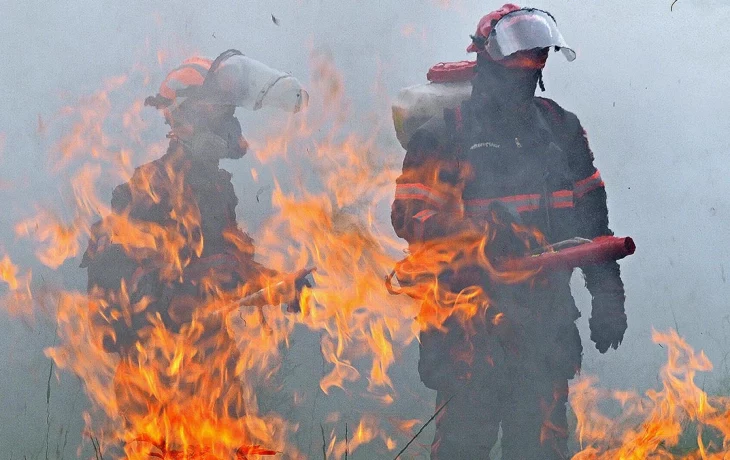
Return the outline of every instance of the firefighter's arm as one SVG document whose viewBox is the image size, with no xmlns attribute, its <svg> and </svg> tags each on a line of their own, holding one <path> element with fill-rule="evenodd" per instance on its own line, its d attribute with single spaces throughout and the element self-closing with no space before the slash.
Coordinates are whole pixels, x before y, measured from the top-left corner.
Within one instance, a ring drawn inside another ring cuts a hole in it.
<svg viewBox="0 0 730 460">
<path fill-rule="evenodd" d="M 589 321 L 592 339 L 601 353 L 606 352 L 609 347 L 616 349 L 623 339 L 624 333 L 627 327 L 627 319 L 624 307 L 625 296 L 623 283 L 621 279 L 619 265 L 615 260 L 605 263 L 582 267 L 586 285 L 592 296 L 592 313 Z M 574 118 L 575 134 L 570 145 L 570 156 L 572 169 L 576 179 L 574 186 L 574 195 L 579 234 L 577 236 L 592 239 L 599 236 L 614 235 L 609 227 L 606 190 L 599 171 L 595 168 L 593 154 L 589 146 L 586 134 L 575 116 L 570 114 Z"/>
<path fill-rule="evenodd" d="M 452 234 L 460 230 L 465 223 L 462 219 L 456 219 L 453 203 L 461 198 L 458 188 L 460 174 L 458 162 L 451 146 L 447 144 L 442 133 L 443 129 L 438 124 L 429 122 L 415 133 L 409 143 L 403 165 L 403 173 L 397 178 L 395 197 L 391 210 L 391 221 L 397 235 L 412 244 Z"/>
<path fill-rule="evenodd" d="M 113 245 L 105 235 L 99 232 L 100 222 L 92 226 L 92 235 L 85 252 L 80 267 L 88 270 L 88 289 L 91 326 L 95 328 L 103 339 L 102 343 L 106 352 L 120 352 L 131 347 L 137 335 L 132 328 L 131 304 L 129 298 L 128 281 L 132 279 L 137 266 L 135 262 L 130 259 L 119 245 Z M 125 289 L 121 289 L 124 282 Z"/>
<path fill-rule="evenodd" d="M 91 311 L 91 322 L 102 332 L 104 349 L 108 352 L 120 352 L 131 347 L 137 339 L 137 328 L 142 321 L 144 313 L 134 313 L 133 305 L 155 288 L 150 284 L 157 281 L 156 277 L 140 276 L 140 262 L 132 258 L 122 246 L 112 240 L 110 227 L 114 227 L 111 215 L 92 226 L 90 238 L 80 266 L 87 269 L 88 282 L 87 289 L 92 304 L 99 304 Z M 113 216 L 123 215 L 128 219 L 148 217 L 145 213 L 150 214 L 147 207 L 141 206 L 137 210 L 133 206 L 133 189 L 129 182 L 119 185 L 113 190 L 111 202 Z M 137 180 L 142 168 L 138 168 L 131 181 Z"/>
</svg>

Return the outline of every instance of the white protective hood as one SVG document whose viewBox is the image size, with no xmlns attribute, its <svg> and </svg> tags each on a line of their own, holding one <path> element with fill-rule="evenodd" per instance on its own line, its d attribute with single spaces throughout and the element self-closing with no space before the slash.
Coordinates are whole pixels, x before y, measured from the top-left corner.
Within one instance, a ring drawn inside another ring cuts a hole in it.
<svg viewBox="0 0 730 460">
<path fill-rule="evenodd" d="M 295 113 L 306 107 L 308 103 L 309 95 L 298 80 L 290 74 L 274 69 L 254 59 L 241 55 L 234 55 L 224 61 L 215 73 L 215 81 L 217 92 L 223 100 L 222 102 L 255 111 L 263 107 L 273 107 L 286 111 Z"/>
</svg>

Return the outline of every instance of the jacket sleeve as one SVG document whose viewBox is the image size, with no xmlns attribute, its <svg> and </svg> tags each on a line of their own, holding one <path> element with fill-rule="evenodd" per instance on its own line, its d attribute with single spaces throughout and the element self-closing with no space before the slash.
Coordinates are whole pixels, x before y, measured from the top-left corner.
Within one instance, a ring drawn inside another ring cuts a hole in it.
<svg viewBox="0 0 730 460">
<path fill-rule="evenodd" d="M 571 135 L 567 143 L 569 151 L 569 162 L 575 179 L 574 188 L 574 202 L 577 219 L 577 236 L 592 239 L 599 236 L 609 236 L 614 234 L 609 227 L 606 189 L 600 173 L 594 165 L 594 157 L 589 145 L 586 133 L 576 116 L 569 112 L 565 112 L 565 121 Z M 593 297 L 602 294 L 609 294 L 624 298 L 624 289 L 620 274 L 619 262 L 611 261 L 601 264 L 582 267 L 585 278 L 586 285 Z"/>
<path fill-rule="evenodd" d="M 459 165 L 454 148 L 446 137 L 442 119 L 440 122 L 432 120 L 417 131 L 409 142 L 403 165 L 402 173 L 396 180 L 395 198 L 391 210 L 391 221 L 397 235 L 412 244 L 451 234 L 460 230 L 464 223 L 463 219 L 456 219 L 461 198 Z"/>
</svg>

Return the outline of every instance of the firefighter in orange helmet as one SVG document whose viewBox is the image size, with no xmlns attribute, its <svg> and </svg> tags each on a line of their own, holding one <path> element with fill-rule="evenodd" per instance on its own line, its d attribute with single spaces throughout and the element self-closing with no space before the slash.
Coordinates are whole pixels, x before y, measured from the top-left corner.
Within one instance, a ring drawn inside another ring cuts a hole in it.
<svg viewBox="0 0 730 460">
<path fill-rule="evenodd" d="M 161 84 L 158 94 L 147 98 L 145 104 L 163 111 L 166 122 L 171 128 L 167 153 L 161 158 L 137 168 L 130 181 L 115 188 L 112 197 L 113 216 L 124 216 L 132 222 L 149 222 L 166 228 L 174 226 L 185 241 L 179 255 L 184 273 L 170 273 L 168 281 L 186 274 L 193 278 L 215 267 L 222 270 L 247 271 L 252 273 L 238 273 L 228 282 L 232 286 L 260 271 L 269 272 L 253 261 L 253 248 L 251 239 L 239 229 L 236 218 L 237 197 L 234 192 L 230 173 L 218 167 L 221 159 L 239 159 L 245 155 L 248 146 L 234 112 L 237 106 L 255 110 L 267 105 L 298 113 L 307 104 L 308 95 L 295 78 L 247 57 L 235 50 L 228 50 L 214 60 L 202 57 L 192 57 L 170 72 Z M 115 243 L 107 225 L 102 221 L 96 225 L 81 265 L 89 269 L 89 289 L 118 290 L 123 279 L 128 286 L 142 286 L 141 280 L 161 276 L 156 268 L 147 270 L 146 255 L 132 254 L 133 250 Z M 142 325 L 133 325 L 123 331 L 117 331 L 112 349 L 125 349 L 133 345 L 136 332 Z M 168 324 L 180 323 L 169 316 L 171 312 L 164 306 L 160 312 Z M 187 219 L 180 206 L 189 206 Z M 248 262 L 241 265 L 242 258 Z"/>
<path fill-rule="evenodd" d="M 576 55 L 565 42 L 552 15 L 545 11 L 508 4 L 481 19 L 467 51 L 478 53 L 470 98 L 456 108 L 447 109 L 416 130 L 408 143 L 402 174 L 398 179 L 391 217 L 396 233 L 413 245 L 487 227 L 510 231 L 513 222 L 540 231 L 549 244 L 578 237 L 591 238 L 610 234 L 605 186 L 595 166 L 585 133 L 577 117 L 548 98 L 535 97 L 536 86 L 543 88 L 542 71 L 551 50 L 559 51 L 571 62 Z M 444 273 L 439 283 L 457 293 L 477 283 L 486 289 L 490 302 L 484 315 L 478 315 L 466 326 L 451 315 L 443 330 L 428 329 L 421 332 L 419 373 L 426 386 L 437 391 L 437 408 L 446 403 L 436 420 L 436 433 L 432 448 L 432 459 L 468 459 L 487 458 L 502 428 L 502 458 L 540 460 L 568 458 L 566 405 L 569 381 L 580 368 L 582 353 L 581 340 L 575 322 L 580 315 L 570 292 L 571 272 L 540 273 L 529 282 L 507 285 L 489 277 L 488 273 Z M 601 354 L 621 343 L 628 323 L 624 309 L 624 289 L 617 262 L 581 267 L 592 298 L 591 337 Z M 501 245 L 493 241 L 487 246 L 487 256 L 524 255 L 522 243 Z"/>
<path fill-rule="evenodd" d="M 148 98 L 145 103 L 162 111 L 170 128 L 168 150 L 163 157 L 137 168 L 130 180 L 114 189 L 111 202 L 112 214 L 95 224 L 81 266 L 88 268 L 88 286 L 90 297 L 100 299 L 96 325 L 105 332 L 103 343 L 107 351 L 119 353 L 123 359 L 117 374 L 119 378 L 134 370 L 154 320 L 159 317 L 167 330 L 177 333 L 192 322 L 196 308 L 222 292 L 254 292 L 278 274 L 255 261 L 253 240 L 238 227 L 236 211 L 238 202 L 229 172 L 219 167 L 220 159 L 240 159 L 248 149 L 239 122 L 234 115 L 237 106 L 255 110 L 267 105 L 296 113 L 307 105 L 308 95 L 295 78 L 247 57 L 235 50 L 228 50 L 214 60 L 201 57 L 189 58 L 168 74 L 156 95 Z M 210 384 L 218 382 L 220 388 L 180 388 L 181 401 L 190 390 L 199 395 L 219 395 L 214 406 L 220 416 L 239 417 L 245 413 L 240 386 L 236 384 L 237 346 L 225 328 L 223 315 L 200 319 L 205 329 L 196 342 L 198 364 L 212 374 L 205 380 Z M 150 389 L 128 385 L 117 385 L 121 410 L 133 415 L 156 397 Z M 155 241 L 155 248 L 135 246 L 134 242 L 122 242 L 116 239 L 115 226 L 121 220 L 126 221 L 146 238 Z M 298 295 L 307 282 L 298 279 L 295 298 L 289 299 L 290 309 L 297 309 L 299 302 Z M 222 356 L 226 362 L 214 361 L 214 356 Z M 174 244 L 165 248 L 165 239 Z"/>
</svg>

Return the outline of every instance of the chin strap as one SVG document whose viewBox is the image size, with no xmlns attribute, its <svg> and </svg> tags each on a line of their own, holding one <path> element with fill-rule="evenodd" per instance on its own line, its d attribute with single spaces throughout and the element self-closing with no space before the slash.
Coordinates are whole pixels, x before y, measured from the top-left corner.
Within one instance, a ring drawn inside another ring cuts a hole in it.
<svg viewBox="0 0 730 460">
<path fill-rule="evenodd" d="M 546 91 L 543 79 L 543 74 L 542 70 L 539 70 L 538 73 L 538 83 L 539 87 L 541 90 L 541 92 L 545 92 Z"/>
</svg>

